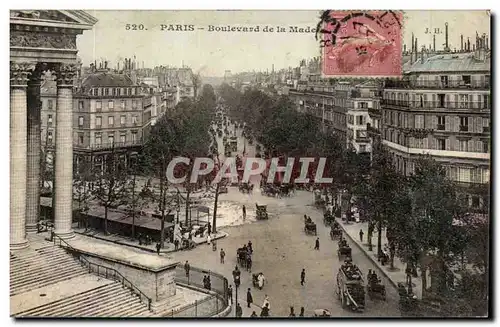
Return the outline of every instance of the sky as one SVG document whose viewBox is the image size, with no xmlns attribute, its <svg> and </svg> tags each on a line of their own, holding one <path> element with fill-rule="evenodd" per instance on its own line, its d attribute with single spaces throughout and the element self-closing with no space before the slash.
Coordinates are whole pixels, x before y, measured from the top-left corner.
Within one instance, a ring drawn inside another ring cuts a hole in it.
<svg viewBox="0 0 500 327">
<path fill-rule="evenodd" d="M 78 37 L 77 42 L 80 57 L 86 67 L 95 60 L 108 60 L 112 68 L 123 58 L 136 57 L 139 66 L 152 67 L 159 65 L 181 66 L 188 65 L 203 76 L 223 76 L 226 69 L 236 73 L 244 71 L 271 71 L 273 63 L 276 70 L 283 68 L 298 66 L 300 60 L 311 58 L 320 54 L 319 44 L 311 32 L 296 33 L 290 31 L 290 26 L 315 29 L 320 11 L 259 11 L 255 10 L 225 11 L 208 10 L 204 11 L 91 11 L 86 11 L 98 20 L 93 29 Z M 410 47 L 412 32 L 418 40 L 419 46 L 432 44 L 432 34 L 427 34 L 426 30 L 434 31 L 438 27 L 442 33 L 436 35 L 436 49 L 442 49 L 444 42 L 444 26 L 448 21 L 450 49 L 460 48 L 460 34 L 471 38 L 471 48 L 475 41 L 476 30 L 479 34 L 490 32 L 490 16 L 488 11 L 468 11 L 406 11 L 403 26 L 403 43 Z M 259 32 L 209 32 L 210 26 L 227 27 L 228 25 L 236 27 L 259 27 Z M 193 25 L 194 31 L 170 31 L 166 29 L 171 25 Z M 273 28 L 273 32 L 262 32 L 265 26 Z M 143 26 L 144 30 L 132 30 L 134 24 L 139 28 Z M 284 28 L 285 32 L 277 32 L 277 26 Z M 127 23 L 132 28 L 127 30 Z"/>
</svg>

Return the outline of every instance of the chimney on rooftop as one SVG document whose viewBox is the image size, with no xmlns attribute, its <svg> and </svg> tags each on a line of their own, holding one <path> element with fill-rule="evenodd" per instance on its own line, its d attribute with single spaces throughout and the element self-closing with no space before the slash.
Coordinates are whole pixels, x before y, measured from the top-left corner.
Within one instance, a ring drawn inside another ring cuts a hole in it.
<svg viewBox="0 0 500 327">
<path fill-rule="evenodd" d="M 403 53 L 406 53 L 406 44 L 404 44 L 403 47 Z"/>
<path fill-rule="evenodd" d="M 487 36 L 485 39 L 485 44 L 486 50 L 490 50 L 489 49 L 488 41 L 489 41 Z"/>
<path fill-rule="evenodd" d="M 422 65 L 424 62 L 424 53 L 426 49 L 425 50 L 425 46 L 423 46 L 421 52 L 421 54 L 420 59 Z"/>
<path fill-rule="evenodd" d="M 470 51 L 470 39 L 468 36 L 467 41 L 467 51 Z"/>
<path fill-rule="evenodd" d="M 416 62 L 418 59 L 418 38 L 415 38 L 415 57 L 414 61 Z"/>
<path fill-rule="evenodd" d="M 465 51 L 464 50 L 464 45 L 463 34 L 461 34 L 461 52 Z"/>
<path fill-rule="evenodd" d="M 448 24 L 446 21 L 445 26 L 445 51 L 449 51 L 448 34 Z"/>
<path fill-rule="evenodd" d="M 432 48 L 435 53 L 436 50 L 436 37 L 434 33 L 433 38 L 433 48 Z"/>
<path fill-rule="evenodd" d="M 415 50 L 414 46 L 415 44 L 415 40 L 413 32 L 412 35 L 412 39 L 411 50 L 412 54 Z"/>
</svg>

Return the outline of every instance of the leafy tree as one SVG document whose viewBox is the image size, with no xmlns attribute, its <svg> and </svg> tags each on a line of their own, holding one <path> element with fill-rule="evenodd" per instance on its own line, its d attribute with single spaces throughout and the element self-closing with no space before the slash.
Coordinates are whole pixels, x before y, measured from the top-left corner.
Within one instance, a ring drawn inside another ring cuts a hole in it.
<svg viewBox="0 0 500 327">
<path fill-rule="evenodd" d="M 86 160 L 82 160 L 76 168 L 73 178 L 73 189 L 74 197 L 77 199 L 78 205 L 79 220 L 78 221 L 79 227 L 81 227 L 82 219 L 88 212 L 90 203 L 94 196 L 90 185 L 94 180 L 94 176 L 92 170 L 92 163 Z M 85 221 L 85 228 L 88 229 L 87 221 Z"/>
<path fill-rule="evenodd" d="M 140 171 L 140 164 L 141 160 L 138 154 L 134 154 L 130 159 L 129 170 L 129 174 L 131 177 L 129 181 L 129 189 L 127 193 L 129 196 L 127 207 L 129 214 L 132 218 L 132 228 L 131 235 L 134 239 L 136 235 L 135 230 L 136 224 L 135 220 L 138 212 L 140 213 L 150 200 L 153 199 L 153 193 L 147 183 L 144 184 L 142 189 L 137 193 L 137 178 Z"/>
<path fill-rule="evenodd" d="M 411 215 L 405 220 L 394 223 L 392 231 L 395 235 L 397 242 L 397 252 L 406 262 L 415 262 L 421 270 L 422 286 L 422 295 L 427 295 L 427 272 L 432 264 L 439 267 L 437 275 L 433 276 L 433 285 L 437 285 L 436 291 L 439 295 L 447 292 L 447 276 L 448 270 L 447 265 L 452 257 L 452 253 L 460 253 L 461 249 L 455 246 L 460 243 L 454 238 L 458 235 L 454 232 L 454 221 L 461 221 L 465 218 L 463 208 L 457 197 L 455 184 L 446 178 L 445 170 L 434 160 L 427 158 L 421 158 L 416 162 L 415 173 L 409 179 L 409 188 L 407 201 L 411 198 Z"/>
<path fill-rule="evenodd" d="M 129 188 L 129 177 L 127 168 L 125 162 L 118 152 L 113 148 L 111 153 L 105 155 L 103 162 L 104 167 L 103 167 L 102 171 L 95 171 L 96 179 L 97 179 L 93 193 L 96 198 L 104 208 L 105 212 L 104 221 L 104 231 L 107 236 L 108 234 L 108 214 L 109 208 L 115 208 L 125 203 L 125 201 Z"/>
<path fill-rule="evenodd" d="M 173 200 L 167 196 L 168 186 L 168 182 L 166 172 L 168 165 L 173 158 L 177 156 L 186 157 L 190 159 L 190 164 L 185 167 L 178 165 L 177 172 L 187 177 L 183 185 L 186 192 L 186 224 L 188 223 L 190 200 L 190 195 L 196 183 L 191 183 L 190 179 L 195 157 L 206 156 L 208 151 L 210 138 L 208 138 L 211 119 L 210 111 L 203 103 L 186 100 L 179 103 L 176 107 L 174 111 L 165 116 L 152 128 L 150 137 L 145 145 L 144 149 L 147 165 L 150 169 L 160 181 L 160 195 L 157 199 L 162 216 L 162 230 L 164 230 L 164 223 L 166 211 Z M 161 243 L 162 247 L 164 243 L 164 238 L 162 235 Z"/>
</svg>

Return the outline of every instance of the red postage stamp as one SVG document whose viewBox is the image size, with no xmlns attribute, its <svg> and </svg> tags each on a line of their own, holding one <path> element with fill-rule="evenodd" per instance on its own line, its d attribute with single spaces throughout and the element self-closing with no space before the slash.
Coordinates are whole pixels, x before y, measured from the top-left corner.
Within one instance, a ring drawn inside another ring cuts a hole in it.
<svg viewBox="0 0 500 327">
<path fill-rule="evenodd" d="M 383 11 L 379 10 L 369 11 L 340 11 L 328 10 L 323 13 L 320 24 L 322 37 L 321 41 L 322 51 L 322 75 L 328 77 L 399 77 L 402 73 L 402 35 L 403 13 L 398 11 Z"/>
</svg>

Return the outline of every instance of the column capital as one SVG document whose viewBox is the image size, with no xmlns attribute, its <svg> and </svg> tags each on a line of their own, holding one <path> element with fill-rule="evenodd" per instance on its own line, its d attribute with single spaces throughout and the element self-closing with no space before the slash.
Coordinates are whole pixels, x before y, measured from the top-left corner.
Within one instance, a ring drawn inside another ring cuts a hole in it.
<svg viewBox="0 0 500 327">
<path fill-rule="evenodd" d="M 10 84 L 11 88 L 27 87 L 28 82 L 31 75 L 36 66 L 34 63 L 24 62 L 10 62 Z"/>
<path fill-rule="evenodd" d="M 72 88 L 73 86 L 73 80 L 77 73 L 77 66 L 74 64 L 59 64 L 55 69 L 55 73 L 57 77 L 57 88 L 61 87 Z"/>
</svg>

